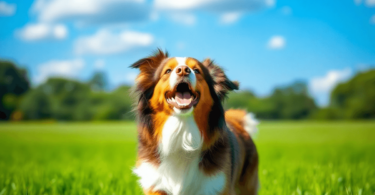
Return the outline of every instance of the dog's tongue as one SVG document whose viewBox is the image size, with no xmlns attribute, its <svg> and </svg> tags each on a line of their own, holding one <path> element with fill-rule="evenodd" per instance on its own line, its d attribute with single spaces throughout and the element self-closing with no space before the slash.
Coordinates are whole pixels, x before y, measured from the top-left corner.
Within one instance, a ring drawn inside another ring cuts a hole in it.
<svg viewBox="0 0 375 195">
<path fill-rule="evenodd" d="M 181 104 L 190 104 L 191 100 L 191 96 L 190 92 L 186 92 L 180 93 L 182 92 L 178 92 L 176 93 L 176 97 L 175 97 L 177 102 Z"/>
</svg>

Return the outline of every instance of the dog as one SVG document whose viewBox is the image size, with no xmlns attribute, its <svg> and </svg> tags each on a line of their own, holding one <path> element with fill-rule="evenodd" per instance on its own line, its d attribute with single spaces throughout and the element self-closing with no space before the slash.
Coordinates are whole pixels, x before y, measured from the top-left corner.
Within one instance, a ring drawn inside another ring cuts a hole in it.
<svg viewBox="0 0 375 195">
<path fill-rule="evenodd" d="M 139 182 L 145 194 L 150 195 L 214 195 L 218 194 L 229 195 L 239 194 L 244 195 L 250 195 L 257 194 L 259 184 L 258 177 L 258 154 L 251 135 L 256 129 L 257 122 L 252 115 L 242 110 L 232 110 L 224 111 L 222 103 L 229 91 L 238 89 L 239 83 L 228 79 L 223 70 L 208 58 L 202 62 L 190 57 L 169 57 L 167 53 L 158 49 L 153 55 L 139 60 L 130 66 L 134 68 L 138 68 L 140 72 L 135 81 L 134 91 L 137 98 L 137 103 L 135 107 L 138 123 L 138 154 L 135 167 L 133 171 L 139 178 Z"/>
</svg>

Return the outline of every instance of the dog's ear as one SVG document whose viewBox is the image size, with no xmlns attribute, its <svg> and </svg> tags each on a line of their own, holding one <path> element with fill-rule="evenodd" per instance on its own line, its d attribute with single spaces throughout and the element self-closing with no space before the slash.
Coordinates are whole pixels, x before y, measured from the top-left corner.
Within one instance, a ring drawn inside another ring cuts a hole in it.
<svg viewBox="0 0 375 195">
<path fill-rule="evenodd" d="M 204 60 L 202 64 L 207 68 L 214 82 L 214 89 L 220 100 L 223 100 L 226 96 L 228 92 L 234 90 L 238 90 L 239 88 L 239 82 L 229 80 L 227 76 L 225 74 L 222 68 L 214 64 L 214 62 L 210 59 L 208 58 Z"/>
<path fill-rule="evenodd" d="M 163 52 L 162 50 L 158 49 L 157 49 L 155 53 L 151 56 L 141 59 L 134 63 L 129 67 L 133 68 L 137 68 L 140 70 L 140 74 L 137 76 L 136 81 L 136 90 L 139 92 L 145 91 L 154 85 L 154 80 L 155 73 L 160 64 L 166 59 L 168 58 L 168 52 Z"/>
</svg>

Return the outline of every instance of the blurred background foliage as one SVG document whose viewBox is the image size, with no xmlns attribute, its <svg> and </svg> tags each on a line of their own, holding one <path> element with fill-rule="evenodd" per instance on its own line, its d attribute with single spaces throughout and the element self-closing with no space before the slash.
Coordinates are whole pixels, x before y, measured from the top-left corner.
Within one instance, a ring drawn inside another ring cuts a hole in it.
<svg viewBox="0 0 375 195">
<path fill-rule="evenodd" d="M 0 74 L 1 100 L 0 111 L 2 120 L 37 120 L 44 119 L 42 120 L 55 119 L 61 121 L 107 120 L 129 120 L 135 118 L 131 112 L 132 101 L 129 96 L 130 90 L 130 86 L 121 86 L 112 91 L 106 91 L 106 78 L 104 72 L 96 72 L 89 81 L 84 82 L 62 78 L 51 78 L 38 86 L 31 88 L 29 82 L 26 71 L 18 68 L 13 63 L 5 61 L 0 61 Z"/>
<path fill-rule="evenodd" d="M 91 78 L 86 82 L 61 78 L 51 78 L 37 86 L 31 87 L 26 69 L 19 68 L 14 63 L 7 61 L 0 61 L 0 97 L 1 101 L 0 108 L 0 114 L 1 120 L 47 120 L 72 121 L 105 120 L 133 120 L 135 115 L 131 112 L 133 100 L 129 95 L 131 86 L 120 86 L 114 90 L 108 90 L 107 79 L 104 72 L 95 72 Z M 259 119 L 273 120 L 282 119 L 291 120 L 310 119 L 327 120 L 350 119 L 375 119 L 375 70 L 369 70 L 364 72 L 360 72 L 347 82 L 337 85 L 331 94 L 329 106 L 321 108 L 316 105 L 313 98 L 309 95 L 307 84 L 302 81 L 297 81 L 287 86 L 276 87 L 270 96 L 260 97 L 248 89 L 230 93 L 228 99 L 224 102 L 225 108 L 238 108 L 245 109 L 256 114 Z"/>
</svg>

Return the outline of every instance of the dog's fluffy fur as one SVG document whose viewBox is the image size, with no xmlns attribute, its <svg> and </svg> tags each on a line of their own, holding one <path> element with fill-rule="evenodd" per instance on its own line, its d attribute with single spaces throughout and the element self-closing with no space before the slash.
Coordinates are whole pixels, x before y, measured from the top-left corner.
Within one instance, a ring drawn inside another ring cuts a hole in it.
<svg viewBox="0 0 375 195">
<path fill-rule="evenodd" d="M 224 111 L 222 102 L 229 91 L 238 89 L 239 83 L 229 80 L 222 69 L 209 59 L 201 62 L 193 58 L 186 58 L 168 57 L 168 54 L 158 50 L 154 55 L 135 62 L 131 67 L 140 69 L 140 73 L 137 78 L 134 90 L 137 95 L 138 138 L 139 142 L 137 163 L 134 172 L 140 178 L 139 182 L 144 190 L 145 194 L 198 195 L 229 194 L 257 194 L 258 186 L 258 154 L 251 136 L 256 130 L 257 122 L 252 115 L 242 110 L 232 110 Z"/>
</svg>

